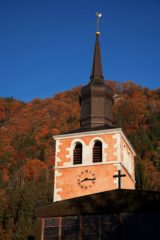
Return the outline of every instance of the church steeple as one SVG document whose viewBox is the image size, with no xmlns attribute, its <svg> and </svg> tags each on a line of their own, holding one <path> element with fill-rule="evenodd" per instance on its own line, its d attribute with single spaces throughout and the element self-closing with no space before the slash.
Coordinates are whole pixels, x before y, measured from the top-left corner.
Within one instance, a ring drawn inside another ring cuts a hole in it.
<svg viewBox="0 0 160 240">
<path fill-rule="evenodd" d="M 104 82 L 103 81 L 103 76 L 102 65 L 101 60 L 100 45 L 100 33 L 98 32 L 96 32 L 96 38 L 95 47 L 93 60 L 93 64 L 92 71 L 90 79 L 91 82 L 100 83 Z"/>
<path fill-rule="evenodd" d="M 94 54 L 93 61 L 92 71 L 88 85 L 82 87 L 80 94 L 81 113 L 80 122 L 80 127 L 83 128 L 93 128 L 97 127 L 112 128 L 113 126 L 113 115 L 112 110 L 113 98 L 113 94 L 111 89 L 105 82 L 103 77 L 102 68 L 100 49 L 100 33 L 96 31 L 96 38 Z"/>
</svg>

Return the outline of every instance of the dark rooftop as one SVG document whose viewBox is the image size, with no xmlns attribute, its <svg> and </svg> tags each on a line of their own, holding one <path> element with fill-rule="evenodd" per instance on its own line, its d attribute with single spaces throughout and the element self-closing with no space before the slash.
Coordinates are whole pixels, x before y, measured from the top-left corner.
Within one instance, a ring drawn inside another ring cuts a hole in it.
<svg viewBox="0 0 160 240">
<path fill-rule="evenodd" d="M 160 212 L 160 192 L 151 191 L 131 190 L 111 190 L 113 191 L 108 191 L 94 194 L 76 198 L 56 202 L 43 206 L 38 207 L 36 211 L 36 216 L 47 217 L 63 216 L 82 215 L 94 214 L 115 213 L 141 212 Z"/>
</svg>

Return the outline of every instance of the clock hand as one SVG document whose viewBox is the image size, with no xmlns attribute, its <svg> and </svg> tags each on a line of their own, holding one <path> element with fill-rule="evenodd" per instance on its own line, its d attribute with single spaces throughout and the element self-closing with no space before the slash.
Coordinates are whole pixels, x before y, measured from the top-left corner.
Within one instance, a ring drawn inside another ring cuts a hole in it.
<svg viewBox="0 0 160 240">
<path fill-rule="evenodd" d="M 86 180 L 90 180 L 93 181 L 97 179 L 95 178 L 89 178 Z"/>
<path fill-rule="evenodd" d="M 81 182 L 87 181 L 89 179 L 87 178 L 83 178 L 85 179 L 81 180 Z"/>
<path fill-rule="evenodd" d="M 81 180 L 81 182 L 88 181 L 93 181 L 97 179 L 95 178 L 83 178 L 85 179 Z"/>
</svg>

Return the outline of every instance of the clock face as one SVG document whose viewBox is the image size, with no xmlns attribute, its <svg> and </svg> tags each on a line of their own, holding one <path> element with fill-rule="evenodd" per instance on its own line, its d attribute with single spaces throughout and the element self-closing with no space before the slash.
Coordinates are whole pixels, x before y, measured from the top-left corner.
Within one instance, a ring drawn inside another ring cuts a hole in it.
<svg viewBox="0 0 160 240">
<path fill-rule="evenodd" d="M 96 181 L 96 177 L 95 173 L 90 170 L 84 169 L 86 170 L 81 171 L 78 176 L 77 181 L 78 185 L 83 189 L 88 189 L 93 187 Z"/>
</svg>

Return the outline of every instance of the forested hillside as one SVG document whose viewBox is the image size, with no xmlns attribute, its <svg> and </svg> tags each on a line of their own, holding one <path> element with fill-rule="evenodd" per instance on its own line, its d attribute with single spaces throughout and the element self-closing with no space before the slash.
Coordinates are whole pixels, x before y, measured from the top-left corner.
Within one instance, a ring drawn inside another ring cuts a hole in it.
<svg viewBox="0 0 160 240">
<path fill-rule="evenodd" d="M 35 220 L 34 211 L 37 206 L 52 201 L 53 185 L 54 144 L 52 136 L 64 132 L 78 128 L 79 124 L 80 109 L 79 104 L 79 97 L 80 86 L 69 91 L 57 94 L 52 98 L 42 99 L 35 99 L 28 103 L 21 102 L 12 98 L 0 98 L 0 239 L 7 240 L 21 240 L 26 239 L 26 236 L 34 234 L 35 228 Z M 151 90 L 147 88 L 143 88 L 130 81 L 121 84 L 116 82 L 108 81 L 108 84 L 113 88 L 114 94 L 114 112 L 115 126 L 122 127 L 133 145 L 137 153 L 136 162 L 136 174 L 137 188 L 141 189 L 156 190 L 160 191 L 160 88 L 156 90 Z"/>
</svg>

